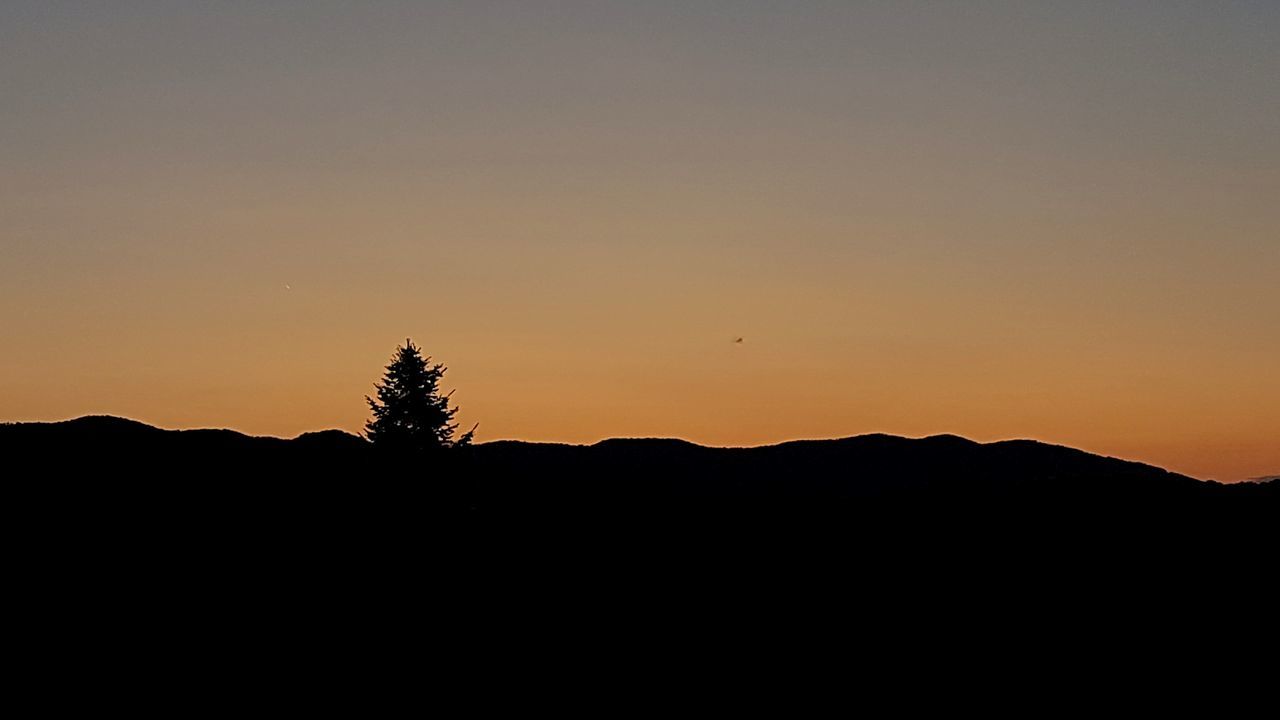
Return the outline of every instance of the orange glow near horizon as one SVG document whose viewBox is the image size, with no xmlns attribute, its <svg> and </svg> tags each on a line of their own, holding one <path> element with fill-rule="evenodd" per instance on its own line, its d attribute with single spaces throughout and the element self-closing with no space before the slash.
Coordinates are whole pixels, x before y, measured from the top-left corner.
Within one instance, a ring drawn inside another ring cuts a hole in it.
<svg viewBox="0 0 1280 720">
<path fill-rule="evenodd" d="M 60 419 L 115 414 L 170 428 L 221 427 L 282 437 L 332 427 L 358 432 L 368 414 L 363 399 L 406 335 L 450 369 L 443 379 L 481 442 L 505 438 L 582 443 L 617 436 L 674 436 L 709 445 L 750 445 L 881 432 L 912 436 L 951 433 L 982 441 L 1027 437 L 1227 481 L 1280 473 L 1280 202 L 1279 5 L 1240 3 L 1211 8 L 1083 8 L 1074 3 L 967 7 L 844 7 L 800 2 L 781 13 L 762 3 L 522 4 L 220 7 L 62 9 L 16 0 L 0 9 L 0 422 Z"/>
</svg>

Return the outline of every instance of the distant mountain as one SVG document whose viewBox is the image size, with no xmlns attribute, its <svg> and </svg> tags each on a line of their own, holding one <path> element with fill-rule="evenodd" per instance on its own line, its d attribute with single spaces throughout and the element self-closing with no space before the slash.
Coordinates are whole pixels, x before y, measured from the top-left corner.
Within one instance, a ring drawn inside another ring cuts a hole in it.
<svg viewBox="0 0 1280 720">
<path fill-rule="evenodd" d="M 1197 480 L 1143 464 L 1094 455 L 1074 449 L 1023 440 L 982 444 L 949 434 L 916 439 L 882 435 L 795 442 L 751 448 L 716 448 L 670 439 L 611 439 L 587 446 L 509 441 L 487 442 L 441 458 L 387 458 L 360 437 L 337 430 L 308 433 L 293 439 L 248 436 L 231 430 L 164 430 L 117 417 L 93 416 L 63 422 L 0 424 L 0 455 L 46 477 L 125 477 L 174 483 L 215 480 L 244 483 L 256 491 L 297 482 L 354 484 L 366 479 L 422 481 L 424 487 L 443 488 L 477 506 L 527 507 L 541 505 L 660 506 L 675 502 L 711 503 L 922 502 L 946 505 L 1109 506 L 1162 503 L 1197 503 L 1249 497 L 1275 497 L 1280 482 L 1228 485 Z"/>
<path fill-rule="evenodd" d="M 1217 568 L 1233 562 L 1235 576 L 1267 578 L 1280 504 L 1280 481 L 1226 485 L 1196 480 L 1145 465 L 1026 440 L 983 444 L 948 435 L 916 439 L 876 435 L 748 448 L 714 448 L 672 439 L 613 439 L 586 446 L 498 440 L 439 457 L 389 457 L 353 434 L 330 430 L 287 439 L 250 436 L 228 430 L 163 430 L 116 417 L 89 417 L 65 422 L 0 425 L 0 472 L 10 530 L 21 558 L 45 574 L 100 588 L 149 587 L 168 593 L 175 577 L 187 572 L 186 593 L 215 592 L 208 574 L 236 583 L 291 585 L 306 575 L 312 597 L 371 597 L 421 606 L 429 597 L 501 584 L 468 597 L 486 607 L 483 624 L 546 592 L 562 608 L 565 588 L 582 587 L 591 599 L 603 573 L 628 580 L 611 591 L 621 596 L 664 583 L 678 607 L 687 587 L 717 585 L 726 566 L 745 578 L 767 578 L 762 565 L 877 598 L 888 589 L 918 586 L 900 596 L 922 603 L 912 617 L 929 616 L 936 598 L 958 598 L 980 587 L 1007 588 L 993 595 L 1018 603 L 1028 571 L 1053 578 L 1051 596 L 1072 585 L 1059 577 L 1084 577 L 1095 598 L 1109 598 L 1116 583 L 1141 583 L 1155 562 L 1180 578 L 1189 564 Z M 774 592 L 792 593 L 794 583 L 762 580 Z M 467 579 L 444 582 L 449 572 Z"/>
<path fill-rule="evenodd" d="M 0 425 L 0 449 L 22 453 L 45 452 L 67 461 L 76 460 L 87 453 L 103 458 L 165 459 L 174 454 L 188 460 L 198 457 L 216 464 L 235 460 L 242 453 L 258 458 L 280 455 L 295 458 L 304 453 L 328 456 L 369 450 L 368 443 L 358 436 L 339 430 L 329 430 L 305 433 L 293 439 L 253 436 L 225 429 L 162 430 L 136 421 L 107 416 L 89 416 L 67 421 L 50 423 L 23 423 Z"/>
<path fill-rule="evenodd" d="M 511 502 L 535 502 L 553 497 L 610 502 L 641 503 L 657 498 L 795 503 L 826 501 L 911 501 L 973 505 L 1005 504 L 1103 507 L 1149 503 L 1193 503 L 1248 496 L 1261 489 L 1201 481 L 1146 465 L 1032 441 L 1018 440 L 984 444 L 949 435 L 912 439 L 883 435 L 870 435 L 833 440 L 801 441 L 751 448 L 712 448 L 676 440 L 614 439 L 587 446 L 497 442 L 476 447 L 476 465 L 483 469 L 481 485 L 495 499 Z M 1266 486 L 1273 495 L 1278 484 Z"/>
</svg>

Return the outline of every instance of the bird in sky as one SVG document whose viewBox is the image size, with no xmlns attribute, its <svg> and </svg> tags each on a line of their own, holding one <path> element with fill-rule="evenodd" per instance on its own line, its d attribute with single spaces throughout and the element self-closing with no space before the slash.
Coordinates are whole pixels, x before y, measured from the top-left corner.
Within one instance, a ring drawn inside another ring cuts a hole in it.
<svg viewBox="0 0 1280 720">
<path fill-rule="evenodd" d="M 737 337 L 733 342 L 736 344 L 742 344 L 743 342 L 743 338 L 741 337 Z"/>
</svg>

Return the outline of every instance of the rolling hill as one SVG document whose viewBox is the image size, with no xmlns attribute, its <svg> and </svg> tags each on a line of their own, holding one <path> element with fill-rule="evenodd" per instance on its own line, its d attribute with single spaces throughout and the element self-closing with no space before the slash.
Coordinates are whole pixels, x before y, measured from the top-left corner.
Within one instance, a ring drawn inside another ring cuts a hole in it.
<svg viewBox="0 0 1280 720">
<path fill-rule="evenodd" d="M 293 439 L 248 436 L 231 430 L 164 430 L 117 417 L 91 416 L 63 422 L 0 424 L 0 453 L 25 474 L 47 478 L 162 481 L 170 487 L 218 480 L 255 493 L 301 485 L 413 482 L 428 488 L 447 488 L 447 494 L 478 506 L 565 505 L 633 506 L 678 503 L 729 503 L 920 502 L 975 506 L 1010 504 L 1098 507 L 1198 503 L 1274 498 L 1280 482 L 1229 485 L 1200 481 L 1147 465 L 1023 439 L 982 444 L 949 434 L 916 439 L 882 435 L 790 442 L 763 447 L 721 448 L 668 439 L 611 439 L 588 446 L 504 441 L 484 443 L 434 459 L 384 457 L 360 437 L 336 430 L 305 434 Z"/>
</svg>

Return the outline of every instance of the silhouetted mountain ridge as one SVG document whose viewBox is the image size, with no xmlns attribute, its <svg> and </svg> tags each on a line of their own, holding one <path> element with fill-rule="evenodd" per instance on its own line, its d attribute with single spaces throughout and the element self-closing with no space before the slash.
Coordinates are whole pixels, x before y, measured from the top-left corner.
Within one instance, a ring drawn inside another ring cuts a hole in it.
<svg viewBox="0 0 1280 720">
<path fill-rule="evenodd" d="M 367 442 L 358 436 L 336 429 L 306 432 L 293 439 L 250 435 L 233 430 L 220 428 L 199 428 L 174 430 L 158 428 L 139 421 L 115 416 L 93 415 L 62 421 L 0 424 L 0 441 L 49 440 L 72 443 L 102 444 L 106 442 L 155 441 L 163 438 L 169 441 L 206 442 L 213 444 L 239 444 L 247 447 L 255 445 L 280 447 L 282 443 L 299 443 L 314 446 L 366 446 Z"/>
<path fill-rule="evenodd" d="M 433 457 L 389 457 L 358 436 L 335 429 L 306 433 L 292 439 L 252 436 L 226 429 L 165 430 L 132 420 L 107 416 L 89 416 L 61 422 L 0 425 L 0 453 L 51 474 L 99 475 L 178 482 L 184 480 L 265 481 L 273 486 L 291 482 L 421 481 L 424 487 L 441 488 L 473 505 L 528 506 L 547 504 L 659 505 L 673 501 L 732 502 L 905 500 L 952 503 L 1129 504 L 1160 501 L 1197 502 L 1222 498 L 1275 497 L 1280 482 L 1228 485 L 1197 480 L 1151 466 L 1030 440 L 981 443 L 948 433 L 915 439 L 875 433 L 831 440 L 798 440 L 757 447 L 710 447 L 672 438 L 612 438 L 589 445 L 496 441 Z"/>
</svg>

